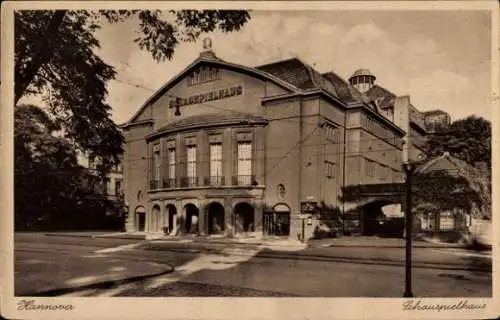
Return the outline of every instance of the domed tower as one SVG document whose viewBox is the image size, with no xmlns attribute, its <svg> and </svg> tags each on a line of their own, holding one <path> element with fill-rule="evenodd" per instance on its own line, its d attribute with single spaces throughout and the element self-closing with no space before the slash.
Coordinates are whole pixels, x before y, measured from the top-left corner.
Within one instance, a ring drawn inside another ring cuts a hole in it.
<svg viewBox="0 0 500 320">
<path fill-rule="evenodd" d="M 354 73 L 349 79 L 350 84 L 352 85 L 361 92 L 364 93 L 367 91 L 374 85 L 376 77 L 367 69 L 359 69 L 354 72 Z"/>
</svg>

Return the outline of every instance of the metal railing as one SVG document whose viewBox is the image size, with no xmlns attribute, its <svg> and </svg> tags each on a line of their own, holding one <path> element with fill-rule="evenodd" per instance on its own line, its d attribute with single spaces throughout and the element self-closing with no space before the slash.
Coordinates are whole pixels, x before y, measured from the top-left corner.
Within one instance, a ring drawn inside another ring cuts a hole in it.
<svg viewBox="0 0 500 320">
<path fill-rule="evenodd" d="M 233 185 L 244 186 L 248 186 L 257 185 L 257 183 L 255 179 L 255 175 L 235 175 L 237 176 L 233 176 Z"/>
<path fill-rule="evenodd" d="M 177 182 L 175 178 L 171 178 L 167 179 L 163 179 L 162 184 L 162 188 L 173 188 L 177 187 Z"/>
<path fill-rule="evenodd" d="M 225 185 L 225 180 L 224 176 L 209 176 L 204 178 L 204 185 L 207 186 L 220 186 Z"/>
<path fill-rule="evenodd" d="M 173 178 L 158 180 L 150 180 L 150 185 L 149 183 L 150 190 L 165 189 L 193 187 L 204 186 L 223 186 L 228 185 L 231 181 L 227 179 L 223 176 L 206 176 L 202 179 L 198 176 L 193 177 L 180 177 L 179 179 Z M 232 176 L 232 185 L 237 186 L 254 186 L 258 184 L 255 179 L 255 175 L 236 175 Z"/>
<path fill-rule="evenodd" d="M 198 176 L 194 177 L 182 177 L 180 180 L 180 186 L 183 187 L 193 187 L 198 186 Z"/>
<path fill-rule="evenodd" d="M 153 190 L 158 189 L 160 186 L 160 181 L 158 180 L 151 180 L 150 183 L 150 189 Z"/>
</svg>

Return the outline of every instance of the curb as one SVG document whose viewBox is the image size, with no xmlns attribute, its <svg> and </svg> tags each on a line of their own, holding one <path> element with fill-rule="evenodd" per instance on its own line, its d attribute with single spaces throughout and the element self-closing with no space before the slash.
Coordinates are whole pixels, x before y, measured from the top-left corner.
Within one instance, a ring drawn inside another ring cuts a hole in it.
<svg viewBox="0 0 500 320">
<path fill-rule="evenodd" d="M 49 233 L 44 233 L 44 236 L 53 236 L 58 237 L 56 236 L 65 237 L 71 237 L 88 238 L 92 238 L 96 237 L 92 235 L 78 234 L 67 234 Z"/>
<path fill-rule="evenodd" d="M 28 293 L 15 296 L 49 297 L 58 296 L 71 293 L 85 290 L 96 289 L 109 289 L 115 286 L 131 283 L 171 273 L 175 270 L 175 266 L 169 265 L 168 269 L 163 271 L 145 275 L 135 276 L 120 279 L 110 280 L 94 283 L 78 286 L 72 287 L 60 288 L 52 289 L 40 292 Z"/>
<path fill-rule="evenodd" d="M 104 239 L 115 239 L 136 240 L 147 240 L 145 235 L 130 235 L 122 234 L 112 235 L 108 234 L 96 235 L 75 234 L 53 233 L 44 233 L 44 236 L 59 237 L 73 237 L 80 238 L 97 239 L 95 238 Z"/>
<path fill-rule="evenodd" d="M 53 233 L 44 233 L 45 236 L 76 237 L 93 239 L 98 238 L 118 239 L 135 240 L 157 241 L 158 240 L 162 241 L 177 242 L 182 239 L 156 238 L 148 239 L 146 235 L 142 236 L 121 234 L 113 235 L 109 234 L 96 235 Z M 191 241 L 192 243 L 213 244 L 230 244 L 254 246 L 267 245 L 275 245 L 280 246 L 295 245 L 292 243 L 288 244 L 267 242 L 266 241 L 250 242 L 243 242 L 231 240 L 209 240 L 192 238 L 194 239 L 186 239 Z M 374 248 L 378 249 L 383 248 L 405 248 L 405 245 L 368 245 L 346 244 L 308 244 L 309 247 L 313 248 L 340 247 L 363 248 Z M 456 249 L 467 249 L 465 246 L 456 244 L 444 244 L 431 242 L 427 245 L 423 244 L 413 245 L 412 248 L 425 248 Z"/>
</svg>

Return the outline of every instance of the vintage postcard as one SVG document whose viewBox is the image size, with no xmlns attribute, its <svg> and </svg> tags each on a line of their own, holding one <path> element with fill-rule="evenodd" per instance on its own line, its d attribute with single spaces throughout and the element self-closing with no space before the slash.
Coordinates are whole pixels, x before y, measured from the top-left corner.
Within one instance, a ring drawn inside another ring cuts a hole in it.
<svg viewBox="0 0 500 320">
<path fill-rule="evenodd" d="M 499 237 L 498 154 L 499 89 L 498 84 L 498 5 L 496 1 L 374 1 L 308 2 L 290 1 L 159 2 L 91 1 L 6 1 L 2 3 L 1 90 L 1 203 L 1 316 L 14 319 L 145 318 L 172 319 L 486 319 L 499 317 L 497 266 Z"/>
</svg>

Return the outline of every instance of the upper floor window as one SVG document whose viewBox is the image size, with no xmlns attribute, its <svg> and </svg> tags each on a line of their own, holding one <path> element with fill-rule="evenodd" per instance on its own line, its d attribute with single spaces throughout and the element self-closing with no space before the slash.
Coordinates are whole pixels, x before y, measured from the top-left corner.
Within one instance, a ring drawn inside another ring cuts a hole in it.
<svg viewBox="0 0 500 320">
<path fill-rule="evenodd" d="M 371 160 L 367 159 L 365 159 L 365 175 L 367 176 L 374 177 L 375 173 L 375 162 Z"/>
<path fill-rule="evenodd" d="M 191 145 L 187 147 L 187 176 L 188 178 L 192 178 L 196 177 L 196 147 L 195 145 Z"/>
<path fill-rule="evenodd" d="M 334 179 L 336 176 L 336 164 L 328 161 L 325 161 L 325 174 L 327 178 Z"/>
<path fill-rule="evenodd" d="M 251 180 L 252 170 L 252 142 L 239 142 L 237 150 L 238 154 L 237 161 L 237 166 L 238 184 L 250 184 Z"/>
<path fill-rule="evenodd" d="M 154 159 L 153 157 L 154 165 L 153 163 L 154 171 L 154 180 L 158 182 L 160 180 L 161 176 L 161 165 L 160 156 L 160 152 L 159 150 L 155 150 L 154 153 Z"/>
<path fill-rule="evenodd" d="M 335 143 L 339 143 L 340 139 L 340 133 L 339 129 L 334 126 L 329 124 L 325 124 L 325 136 L 328 141 Z"/>
<path fill-rule="evenodd" d="M 121 196 L 122 190 L 122 181 L 120 180 L 115 180 L 115 195 L 119 196 L 120 194 Z"/>
<path fill-rule="evenodd" d="M 222 176 L 222 144 L 218 143 L 212 143 L 214 144 L 210 144 L 210 176 L 213 177 L 218 177 Z"/>
<path fill-rule="evenodd" d="M 217 80 L 219 77 L 219 73 L 218 69 L 213 68 L 209 67 L 202 67 L 195 71 L 189 76 L 188 80 L 188 84 L 190 85 L 194 85 L 198 84 Z"/>
<path fill-rule="evenodd" d="M 168 150 L 168 175 L 169 179 L 175 179 L 176 175 L 175 168 L 176 170 L 176 152 L 175 148 L 172 148 Z"/>
</svg>

